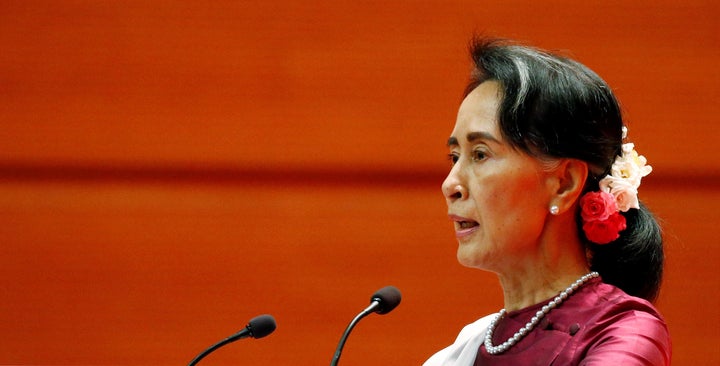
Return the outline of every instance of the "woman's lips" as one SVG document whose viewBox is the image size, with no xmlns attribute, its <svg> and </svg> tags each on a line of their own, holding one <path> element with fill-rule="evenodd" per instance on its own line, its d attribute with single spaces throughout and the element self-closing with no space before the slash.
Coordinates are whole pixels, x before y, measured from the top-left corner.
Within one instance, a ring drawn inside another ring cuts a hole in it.
<svg viewBox="0 0 720 366">
<path fill-rule="evenodd" d="M 479 223 L 471 219 L 451 214 L 449 216 L 450 220 L 454 222 L 456 238 L 461 239 L 465 238 L 471 235 L 479 229 Z"/>
</svg>

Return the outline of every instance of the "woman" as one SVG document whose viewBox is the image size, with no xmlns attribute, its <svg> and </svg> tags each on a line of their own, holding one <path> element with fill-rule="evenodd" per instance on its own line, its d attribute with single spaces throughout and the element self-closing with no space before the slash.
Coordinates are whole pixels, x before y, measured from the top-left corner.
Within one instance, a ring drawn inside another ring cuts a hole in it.
<svg viewBox="0 0 720 366">
<path fill-rule="evenodd" d="M 459 245 L 457 255 L 460 264 L 496 273 L 503 288 L 505 308 L 465 327 L 452 345 L 434 355 L 424 365 L 670 365 L 670 336 L 661 316 L 651 303 L 658 294 L 662 274 L 663 254 L 660 230 L 651 213 L 636 198 L 641 178 L 652 170 L 630 143 L 623 143 L 626 131 L 617 102 L 606 83 L 586 67 L 570 59 L 502 41 L 475 40 L 470 48 L 475 67 L 448 144 L 453 167 L 442 186 Z"/>
</svg>

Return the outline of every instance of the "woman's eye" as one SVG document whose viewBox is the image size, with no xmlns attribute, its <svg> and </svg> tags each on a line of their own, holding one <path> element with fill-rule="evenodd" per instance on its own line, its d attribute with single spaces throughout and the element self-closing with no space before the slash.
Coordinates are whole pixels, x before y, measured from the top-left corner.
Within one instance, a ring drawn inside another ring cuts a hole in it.
<svg viewBox="0 0 720 366">
<path fill-rule="evenodd" d="M 459 157 L 458 155 L 454 153 L 450 153 L 449 155 L 448 153 L 448 160 L 452 163 L 450 164 L 455 165 L 459 159 Z"/>
<path fill-rule="evenodd" d="M 472 159 L 475 161 L 481 161 L 485 159 L 486 157 L 486 156 L 485 152 L 481 151 L 474 151 L 472 154 Z"/>
</svg>

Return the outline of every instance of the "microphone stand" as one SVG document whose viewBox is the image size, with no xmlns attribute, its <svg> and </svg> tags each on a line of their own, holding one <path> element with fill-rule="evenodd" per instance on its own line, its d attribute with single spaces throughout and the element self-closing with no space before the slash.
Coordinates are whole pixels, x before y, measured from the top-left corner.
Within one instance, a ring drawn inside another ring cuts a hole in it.
<svg viewBox="0 0 720 366">
<path fill-rule="evenodd" d="M 196 365 L 199 361 L 212 352 L 217 349 L 227 344 L 235 341 L 242 338 L 249 336 L 249 332 L 245 328 L 244 330 L 229 337 L 215 344 L 204 351 L 193 359 L 187 366 L 192 366 Z"/>
<path fill-rule="evenodd" d="M 342 336 L 337 347 L 332 361 L 330 365 L 333 366 L 337 366 L 345 343 L 352 330 L 359 321 L 366 316 L 376 311 L 376 309 L 381 303 L 375 298 L 372 303 L 364 310 L 355 317 L 350 323 L 347 327 Z"/>
</svg>

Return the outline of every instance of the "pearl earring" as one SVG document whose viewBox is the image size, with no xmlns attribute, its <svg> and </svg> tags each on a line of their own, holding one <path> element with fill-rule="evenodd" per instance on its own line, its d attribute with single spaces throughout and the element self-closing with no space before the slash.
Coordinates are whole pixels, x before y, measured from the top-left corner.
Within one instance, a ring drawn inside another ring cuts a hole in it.
<svg viewBox="0 0 720 366">
<path fill-rule="evenodd" d="M 559 212 L 559 207 L 556 205 L 552 205 L 549 210 L 552 215 L 557 215 Z"/>
</svg>

